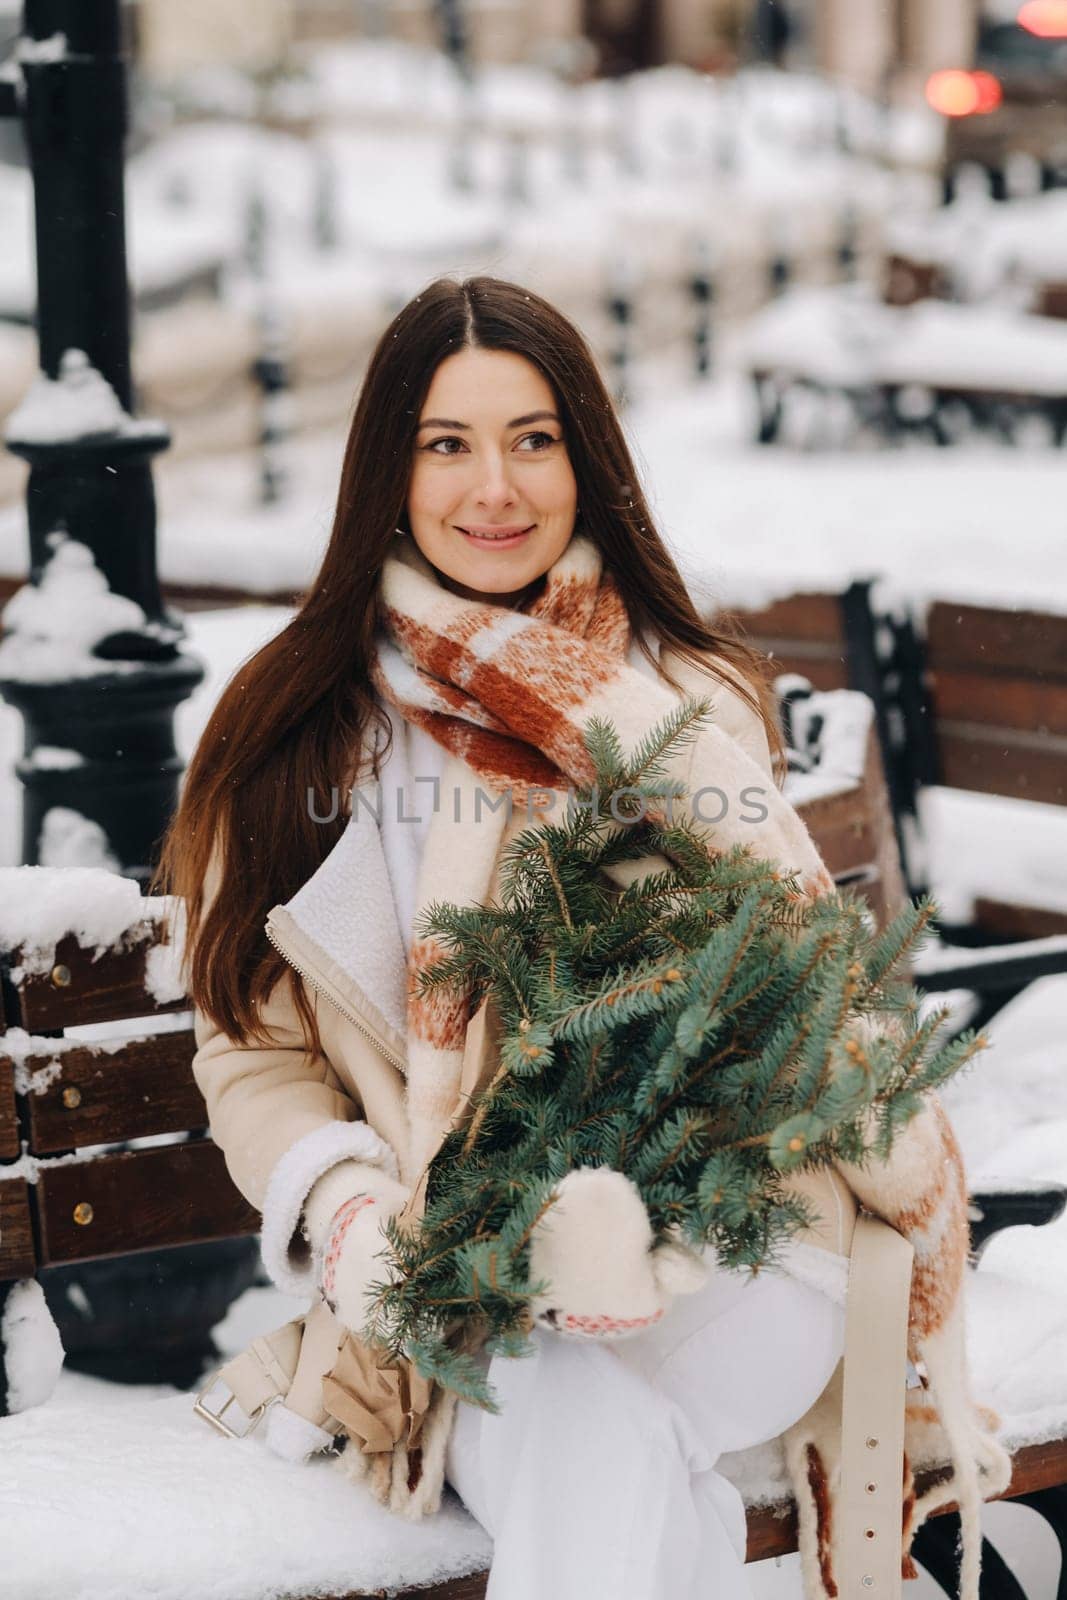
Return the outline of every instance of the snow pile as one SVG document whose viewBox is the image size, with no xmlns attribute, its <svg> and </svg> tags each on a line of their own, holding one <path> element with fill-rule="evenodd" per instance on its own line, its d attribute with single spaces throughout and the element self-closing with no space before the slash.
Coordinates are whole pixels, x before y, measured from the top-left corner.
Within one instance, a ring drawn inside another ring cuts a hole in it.
<svg viewBox="0 0 1067 1600">
<path fill-rule="evenodd" d="M 997 306 L 977 307 L 925 300 L 904 308 L 884 305 L 867 285 L 795 289 L 751 319 L 743 341 L 744 360 L 753 370 L 768 370 L 830 385 L 853 387 L 882 383 L 919 383 L 945 387 L 977 388 L 1012 394 L 1059 397 L 1067 393 L 1067 326 L 1060 319 L 1040 317 Z"/>
<path fill-rule="evenodd" d="M 832 693 L 815 692 L 792 703 L 793 742 L 800 752 L 815 751 L 818 760 L 810 772 L 795 771 L 788 774 L 784 792 L 791 804 L 798 807 L 852 788 L 862 781 L 874 709 L 869 697 L 857 691 L 839 690 Z"/>
<path fill-rule="evenodd" d="M 1028 304 L 1035 284 L 1063 281 L 1067 276 L 1067 197 L 1060 189 L 1044 193 L 1014 197 L 1009 205 L 991 200 L 987 193 L 962 194 L 953 204 L 923 213 L 892 217 L 887 222 L 887 242 L 896 252 L 913 260 L 934 263 L 946 268 L 955 294 L 967 300 L 994 299 L 1003 304 Z"/>
<path fill-rule="evenodd" d="M 1067 978 L 1066 974 L 1041 978 L 999 1011 L 985 1030 L 992 1044 L 967 1071 L 947 1085 L 942 1095 L 964 1152 L 972 1182 L 997 1175 L 1067 1180 L 1067 1139 L 1058 1148 L 1030 1150 L 1028 1174 L 1011 1154 L 1019 1141 L 1067 1122 L 1067 1043 L 1062 1022 L 1067 1012 Z M 1040 1238 L 1049 1239 L 1052 1227 L 1040 1230 Z"/>
<path fill-rule="evenodd" d="M 54 964 L 57 943 L 70 934 L 97 957 L 105 950 L 122 943 L 127 934 L 143 929 L 148 919 L 160 915 L 161 901 L 142 898 L 137 881 L 95 868 L 79 867 L 60 869 L 37 866 L 0 868 L 0 949 L 22 951 L 22 967 L 16 970 L 25 976 L 47 973 Z"/>
<path fill-rule="evenodd" d="M 14 1027 L 5 1030 L 3 1052 L 14 1062 L 14 1087 L 16 1093 L 24 1096 L 45 1094 L 52 1084 L 61 1079 L 63 1072 L 62 1054 L 66 1046 L 45 1036 L 33 1036 L 23 1029 Z M 44 1058 L 43 1064 L 34 1067 L 29 1064 L 32 1060 Z"/>
<path fill-rule="evenodd" d="M 44 373 L 39 374 L 19 407 L 8 419 L 4 435 L 9 446 L 55 444 L 120 432 L 128 437 L 131 432 L 157 433 L 160 425 L 156 422 L 134 419 L 125 411 L 112 387 L 81 350 L 71 348 L 62 355 L 58 379 L 53 380 Z"/>
<path fill-rule="evenodd" d="M 44 867 L 65 869 L 77 867 L 96 868 L 118 873 L 122 865 L 112 851 L 105 830 L 98 824 L 70 807 L 54 806 L 47 810 L 42 820 L 38 852 L 39 864 Z"/>
<path fill-rule="evenodd" d="M 24 1600 L 114 1600 L 115 1595 L 151 1595 L 157 1600 L 274 1600 L 278 1597 L 381 1592 L 387 1587 L 429 1585 L 486 1568 L 491 1553 L 488 1537 L 454 1501 L 420 1524 L 407 1523 L 380 1506 L 363 1486 L 351 1483 L 326 1459 L 293 1465 L 274 1456 L 256 1439 L 226 1440 L 193 1415 L 190 1395 L 131 1401 L 106 1412 L 50 1406 L 37 1414 L 0 1420 L 0 1523 L 5 1530 L 1 1594 Z"/>
<path fill-rule="evenodd" d="M 173 896 L 157 898 L 150 902 L 166 909 L 162 912 L 167 922 L 167 941 L 152 946 L 147 952 L 145 967 L 145 989 L 158 1004 L 167 1004 L 183 999 L 186 994 L 186 985 L 182 972 L 185 942 L 186 923 L 184 902 Z"/>
<path fill-rule="evenodd" d="M 6 1376 L 8 1409 L 15 1414 L 43 1404 L 53 1392 L 62 1366 L 64 1353 L 57 1328 L 48 1309 L 42 1289 L 36 1281 L 29 1279 L 17 1283 L 7 1296 L 0 1314 L 0 1344 Z"/>
<path fill-rule="evenodd" d="M 976 896 L 1067 913 L 1067 808 L 937 787 L 920 793 L 920 820 L 932 867 L 932 889 L 948 920 L 965 922 L 971 918 Z"/>
<path fill-rule="evenodd" d="M 56 32 L 49 37 L 39 40 L 26 36 L 21 36 L 15 44 L 14 58 L 18 63 L 41 64 L 52 64 L 66 60 L 68 53 L 68 43 L 66 33 Z"/>
<path fill-rule="evenodd" d="M 69 770 L 85 764 L 85 757 L 77 751 L 67 747 L 39 744 L 35 748 L 30 756 L 26 758 L 26 764 L 36 770 Z"/>
<path fill-rule="evenodd" d="M 49 972 L 55 962 L 57 944 L 70 934 L 97 958 L 107 949 L 124 947 L 131 938 L 147 936 L 153 924 L 162 925 L 163 941 L 154 943 L 145 954 L 145 989 L 158 1005 L 169 1004 L 184 997 L 185 987 L 181 974 L 184 946 L 185 921 L 183 905 L 173 896 L 142 896 L 137 882 L 99 865 L 41 866 L 0 867 L 0 949 L 21 951 L 21 964 L 10 972 L 13 983 Z"/>
<path fill-rule="evenodd" d="M 137 664 L 92 656 L 92 648 L 110 634 L 144 629 L 147 620 L 143 609 L 134 601 L 111 591 L 88 546 L 59 531 L 48 536 L 53 551 L 38 584 L 25 584 L 12 597 L 0 615 L 6 634 L 0 643 L 0 676 L 23 682 L 51 682 L 135 669 Z"/>
<path fill-rule="evenodd" d="M 166 1024 L 187 1025 L 182 1016 L 150 1019 L 159 1026 L 151 1031 L 142 1031 L 137 1026 L 139 1019 L 127 1019 L 123 1022 L 83 1025 L 68 1029 L 62 1039 L 34 1035 L 19 1027 L 8 1027 L 3 1037 L 4 1054 L 13 1060 L 15 1091 L 22 1095 L 42 1095 L 63 1076 L 65 1056 L 70 1052 L 91 1049 L 94 1055 L 110 1055 L 127 1047 L 130 1043 L 157 1036 L 159 1032 L 172 1031 Z"/>
</svg>

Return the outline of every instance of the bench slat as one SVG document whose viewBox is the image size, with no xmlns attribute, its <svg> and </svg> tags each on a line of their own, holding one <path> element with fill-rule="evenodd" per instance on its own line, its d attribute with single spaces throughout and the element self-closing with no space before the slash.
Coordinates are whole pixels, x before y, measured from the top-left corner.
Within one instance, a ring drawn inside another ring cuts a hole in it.
<svg viewBox="0 0 1067 1600">
<path fill-rule="evenodd" d="M 797 1549 L 798 1530 L 796 1505 L 791 1499 L 781 1503 L 748 1509 L 747 1516 L 746 1562 L 751 1563 L 792 1553 Z"/>
<path fill-rule="evenodd" d="M 817 691 L 829 691 L 850 687 L 847 665 L 842 651 L 835 646 L 805 645 L 798 641 L 762 636 L 749 636 L 748 642 L 771 659 L 774 674 L 797 674 L 809 680 Z"/>
<path fill-rule="evenodd" d="M 1067 1438 L 1061 1438 L 1042 1443 L 1024 1447 L 1014 1452 L 1012 1478 L 1003 1498 L 1011 1498 L 1067 1483 Z"/>
<path fill-rule="evenodd" d="M 874 863 L 878 852 L 876 828 L 861 789 L 857 787 L 845 792 L 817 799 L 799 806 L 799 810 L 829 871 L 835 876 L 851 873 Z"/>
<path fill-rule="evenodd" d="M 451 1580 L 441 1584 L 404 1591 L 387 1590 L 367 1591 L 323 1597 L 323 1600 L 376 1600 L 389 1594 L 396 1600 L 484 1600 L 488 1578 L 487 1571 Z"/>
<path fill-rule="evenodd" d="M 35 1275 L 36 1266 L 28 1197 L 28 1184 L 22 1179 L 4 1179 L 0 1175 L 0 1282 Z"/>
<path fill-rule="evenodd" d="M 14 1088 L 14 1065 L 11 1059 L 0 1057 L 0 1160 L 16 1160 L 20 1153 L 20 1144 Z"/>
<path fill-rule="evenodd" d="M 774 673 L 796 673 L 808 678 L 819 691 L 849 687 L 843 614 L 840 596 L 821 592 L 788 596 L 756 609 L 725 608 L 723 615 L 740 624 L 747 642 L 772 658 Z"/>
<path fill-rule="evenodd" d="M 997 730 L 959 723 L 948 725 L 942 723 L 935 725 L 941 783 L 954 788 L 1060 805 L 1067 804 L 1067 753 L 1049 747 L 1050 741 L 1037 735 L 1028 738 L 1010 730 Z"/>
<path fill-rule="evenodd" d="M 9 987 L 9 1024 L 22 1026 L 31 1032 L 47 1032 L 70 1026 L 108 1022 L 127 1018 L 160 1014 L 188 1008 L 187 999 L 159 1004 L 145 987 L 145 965 L 148 954 L 159 942 L 158 929 L 151 925 L 137 942 L 125 951 L 107 951 L 94 961 L 91 950 L 83 949 L 72 934 L 63 938 L 56 947 L 55 965 L 69 968 L 70 981 L 59 987 L 50 974 L 27 976 L 18 987 Z M 10 957 L 11 966 L 18 966 L 21 952 L 15 950 Z"/>
<path fill-rule="evenodd" d="M 937 601 L 930 607 L 926 621 L 926 662 L 931 671 L 954 669 L 987 671 L 1002 674 L 1016 674 L 1029 680 L 1042 675 L 1067 681 L 1067 617 L 1026 611 L 1010 611 Z"/>
<path fill-rule="evenodd" d="M 825 592 L 796 593 L 772 602 L 765 607 L 753 609 L 725 608 L 726 614 L 739 620 L 747 633 L 836 645 L 844 649 L 845 635 L 841 596 Z"/>
<path fill-rule="evenodd" d="M 974 922 L 977 927 L 995 934 L 998 942 L 1003 940 L 1043 938 L 1067 934 L 1067 912 L 1004 902 L 987 897 L 978 896 L 974 903 Z"/>
<path fill-rule="evenodd" d="M 978 671 L 937 671 L 930 691 L 938 720 L 976 723 L 1036 734 L 1043 730 L 1054 735 L 1067 735 L 1067 683 L 996 675 Z"/>
<path fill-rule="evenodd" d="M 205 1105 L 189 1069 L 196 1047 L 192 1028 L 132 1041 L 111 1053 L 89 1045 L 62 1052 L 63 1073 L 42 1092 L 26 1096 L 31 1152 L 43 1155 L 99 1144 L 114 1143 L 155 1134 L 205 1129 L 208 1121 Z M 64 1096 L 74 1089 L 79 1098 L 75 1106 L 66 1105 Z M 0 1056 L 0 1075 L 5 1064 Z"/>
<path fill-rule="evenodd" d="M 793 1554 L 797 1549 L 797 1517 L 795 1503 L 790 1500 L 747 1510 L 746 1562 L 751 1563 Z M 1014 1454 L 1012 1481 L 1002 1498 L 1010 1498 L 1067 1482 L 1067 1440 L 1060 1439 L 1044 1444 L 1025 1447 Z M 482 1573 L 431 1588 L 406 1591 L 397 1596 L 397 1600 L 484 1600 L 488 1574 Z M 939 1475 L 935 1471 L 916 1475 L 920 1492 Z M 330 1600 L 365 1600 L 362 1595 L 334 1595 Z M 955 1510 L 955 1505 L 947 1505 L 934 1514 L 943 1515 Z"/>
<path fill-rule="evenodd" d="M 42 1266 L 183 1244 L 191 1244 L 258 1231 L 259 1217 L 229 1179 L 221 1151 L 207 1139 L 111 1155 L 41 1171 L 36 1194 Z M 80 1224 L 75 1220 L 75 1207 L 91 1206 L 91 1220 Z"/>
</svg>

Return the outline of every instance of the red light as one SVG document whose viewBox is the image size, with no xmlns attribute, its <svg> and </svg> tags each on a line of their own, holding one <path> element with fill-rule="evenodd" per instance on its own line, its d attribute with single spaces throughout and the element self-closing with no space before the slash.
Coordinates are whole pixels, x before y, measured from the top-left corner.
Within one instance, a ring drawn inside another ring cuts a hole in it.
<svg viewBox="0 0 1067 1600">
<path fill-rule="evenodd" d="M 1003 96 L 1000 83 L 991 73 L 980 71 L 969 72 L 959 69 L 936 71 L 926 82 L 926 99 L 934 110 L 948 117 L 961 117 L 992 112 L 1002 103 Z"/>
<path fill-rule="evenodd" d="M 1036 36 L 1044 38 L 1067 38 L 1067 0 L 1028 0 L 1020 8 L 1017 19 L 1019 25 Z"/>
</svg>

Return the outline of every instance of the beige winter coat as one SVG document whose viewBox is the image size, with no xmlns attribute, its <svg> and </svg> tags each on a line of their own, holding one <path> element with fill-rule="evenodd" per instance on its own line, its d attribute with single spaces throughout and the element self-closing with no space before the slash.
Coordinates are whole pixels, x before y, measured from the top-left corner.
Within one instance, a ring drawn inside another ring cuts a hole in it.
<svg viewBox="0 0 1067 1600">
<path fill-rule="evenodd" d="M 376 831 L 369 829 L 358 844 L 369 856 L 346 870 L 363 887 L 349 944 L 360 956 L 345 964 L 309 940 L 286 907 L 274 907 L 268 919 L 269 936 L 294 969 L 276 984 L 259 1014 L 273 1041 L 267 1048 L 236 1043 L 198 1010 L 194 1019 L 197 1047 L 192 1069 L 208 1106 L 211 1130 L 237 1187 L 263 1215 L 263 1258 L 274 1280 L 288 1292 L 317 1296 L 312 1263 L 300 1230 L 302 1206 L 314 1182 L 336 1163 L 355 1157 L 414 1182 L 407 1166 L 407 1128 L 404 1092 L 405 1041 L 393 1011 L 366 976 L 376 930 L 394 915 Z M 817 1220 L 799 1243 L 846 1256 L 850 1248 L 857 1207 L 849 1186 L 839 1174 L 826 1170 L 796 1176 L 793 1187 L 809 1201 Z M 760 720 L 738 694 L 674 656 L 670 668 L 686 693 L 714 700 L 714 721 L 750 755 L 773 783 L 767 742 Z M 469 1025 L 459 1107 L 470 1108 L 470 1094 L 491 1077 L 496 1065 L 492 1021 L 484 1006 Z M 314 1006 L 322 1043 L 321 1052 L 308 1051 L 292 995 L 298 970 Z M 209 901 L 221 887 L 217 869 L 210 870 L 205 890 Z M 503 846 L 526 824 L 518 812 L 504 835 Z M 308 1419 L 322 1424 L 324 1413 L 304 1406 Z"/>
</svg>

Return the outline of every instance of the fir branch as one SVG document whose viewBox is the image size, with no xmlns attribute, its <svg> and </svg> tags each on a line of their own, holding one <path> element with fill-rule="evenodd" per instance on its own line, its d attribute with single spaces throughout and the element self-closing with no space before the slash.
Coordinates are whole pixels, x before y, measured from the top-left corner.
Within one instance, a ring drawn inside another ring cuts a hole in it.
<svg viewBox="0 0 1067 1600">
<path fill-rule="evenodd" d="M 448 1341 L 457 1323 L 518 1354 L 529 1325 L 529 1299 L 549 1286 L 529 1284 L 528 1246 L 534 1230 L 551 1208 L 560 1178 L 576 1166 L 610 1166 L 631 1176 L 645 1200 L 656 1236 L 676 1225 L 694 1242 L 710 1243 L 728 1266 L 773 1262 L 783 1242 L 805 1219 L 804 1209 L 783 1190 L 783 1172 L 885 1154 L 930 1090 L 971 1059 L 983 1041 L 967 1040 L 940 1049 L 898 967 L 930 921 L 928 906 L 912 907 L 880 935 L 869 934 L 859 902 L 841 894 L 811 902 L 790 897 L 795 878 L 745 845 L 718 855 L 690 822 L 648 818 L 612 829 L 575 810 L 564 824 L 538 823 L 503 852 L 499 905 L 473 908 L 438 907 L 432 928 L 449 953 L 429 977 L 475 991 L 497 1009 L 502 1055 L 465 1128 L 452 1130 L 433 1164 L 422 1226 L 407 1236 L 387 1229 L 399 1277 L 383 1286 L 375 1321 L 390 1348 L 416 1350 L 419 1369 L 473 1394 L 485 1380 L 464 1369 Z M 592 724 L 586 732 L 603 801 L 625 788 L 647 793 L 663 761 L 694 732 L 707 707 L 686 705 L 647 737 L 628 763 L 611 724 Z"/>
<path fill-rule="evenodd" d="M 559 878 L 557 869 L 546 840 L 542 840 L 540 846 L 540 852 L 544 861 L 548 875 L 556 893 L 559 910 L 562 920 L 569 931 L 573 931 L 574 926 L 565 894 Z"/>
</svg>

